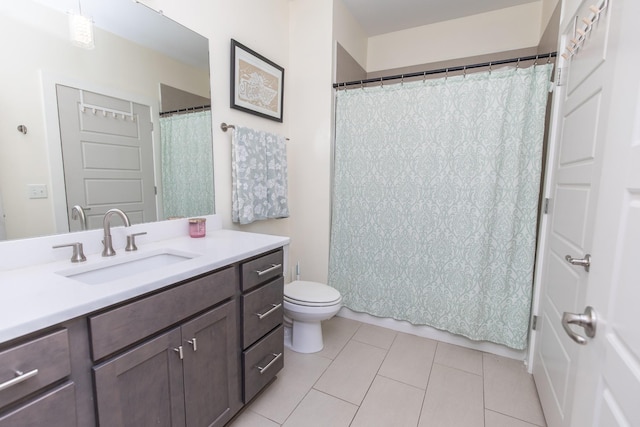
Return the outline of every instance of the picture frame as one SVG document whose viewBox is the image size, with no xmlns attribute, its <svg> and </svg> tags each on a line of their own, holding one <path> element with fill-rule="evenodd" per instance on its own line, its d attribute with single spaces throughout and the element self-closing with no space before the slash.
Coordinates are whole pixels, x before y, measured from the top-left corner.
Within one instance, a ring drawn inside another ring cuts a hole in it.
<svg viewBox="0 0 640 427">
<path fill-rule="evenodd" d="M 284 69 L 280 66 L 235 40 L 231 38 L 231 80 L 230 107 L 239 110 L 278 122 L 283 122 Z"/>
</svg>

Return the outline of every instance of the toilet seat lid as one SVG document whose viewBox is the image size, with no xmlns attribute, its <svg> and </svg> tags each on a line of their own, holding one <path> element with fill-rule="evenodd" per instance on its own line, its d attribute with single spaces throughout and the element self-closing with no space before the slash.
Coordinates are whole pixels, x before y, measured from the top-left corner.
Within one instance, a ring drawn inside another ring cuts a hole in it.
<svg viewBox="0 0 640 427">
<path fill-rule="evenodd" d="M 305 281 L 295 281 L 284 286 L 284 298 L 294 303 L 299 302 L 303 305 L 315 304 L 330 305 L 338 302 L 342 299 L 339 291 L 327 285 L 315 282 Z"/>
</svg>

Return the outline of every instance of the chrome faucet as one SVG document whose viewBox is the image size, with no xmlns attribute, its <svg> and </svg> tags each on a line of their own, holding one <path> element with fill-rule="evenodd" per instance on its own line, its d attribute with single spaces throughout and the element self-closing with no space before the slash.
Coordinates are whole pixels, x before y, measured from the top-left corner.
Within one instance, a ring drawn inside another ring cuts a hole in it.
<svg viewBox="0 0 640 427">
<path fill-rule="evenodd" d="M 74 205 L 71 210 L 71 216 L 73 220 L 77 220 L 78 219 L 80 220 L 80 224 L 81 230 L 87 230 L 87 222 L 85 212 L 85 210 L 89 210 L 91 208 L 84 208 L 79 205 Z"/>
<path fill-rule="evenodd" d="M 103 243 L 104 247 L 102 254 L 103 257 L 114 256 L 116 253 L 112 245 L 112 238 L 110 232 L 110 222 L 111 216 L 115 214 L 119 215 L 122 219 L 126 227 L 130 227 L 130 222 L 128 216 L 120 209 L 115 208 L 107 211 L 105 214 L 103 219 L 104 237 Z"/>
</svg>

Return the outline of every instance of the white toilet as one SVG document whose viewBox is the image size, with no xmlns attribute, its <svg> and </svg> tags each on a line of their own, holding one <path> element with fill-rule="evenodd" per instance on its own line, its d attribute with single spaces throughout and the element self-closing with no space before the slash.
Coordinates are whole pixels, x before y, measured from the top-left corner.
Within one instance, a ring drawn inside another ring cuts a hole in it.
<svg viewBox="0 0 640 427">
<path fill-rule="evenodd" d="M 339 291 L 327 285 L 315 282 L 305 281 L 295 281 L 284 286 L 284 298 L 283 303 L 285 322 L 285 345 L 295 351 L 301 353 L 313 353 L 322 350 L 323 342 L 321 322 L 330 319 L 340 310 L 342 298 Z"/>
</svg>

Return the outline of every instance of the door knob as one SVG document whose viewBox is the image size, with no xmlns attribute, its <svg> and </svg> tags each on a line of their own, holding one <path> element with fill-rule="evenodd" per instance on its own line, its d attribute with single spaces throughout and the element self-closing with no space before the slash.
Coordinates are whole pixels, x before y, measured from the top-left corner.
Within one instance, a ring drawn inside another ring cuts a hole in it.
<svg viewBox="0 0 640 427">
<path fill-rule="evenodd" d="M 570 255 L 566 255 L 565 258 L 570 264 L 584 267 L 585 271 L 589 273 L 591 257 L 590 254 L 586 254 L 583 259 L 575 258 L 574 258 Z"/>
<path fill-rule="evenodd" d="M 565 331 L 573 341 L 581 345 L 586 345 L 587 341 L 584 337 L 574 332 L 569 325 L 574 324 L 584 328 L 586 336 L 590 338 L 594 337 L 596 332 L 597 316 L 595 311 L 591 306 L 587 306 L 584 313 L 580 314 L 564 312 L 562 318 L 562 325 Z"/>
</svg>

